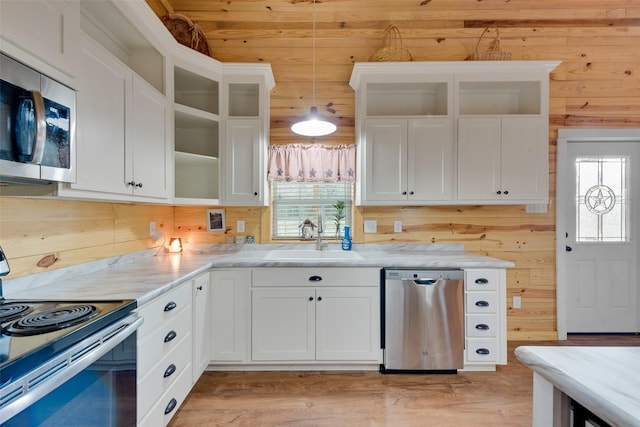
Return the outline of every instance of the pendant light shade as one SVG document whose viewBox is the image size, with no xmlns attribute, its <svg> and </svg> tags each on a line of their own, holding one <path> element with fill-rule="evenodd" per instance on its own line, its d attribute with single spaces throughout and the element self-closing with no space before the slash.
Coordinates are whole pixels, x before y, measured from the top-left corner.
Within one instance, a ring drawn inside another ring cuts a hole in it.
<svg viewBox="0 0 640 427">
<path fill-rule="evenodd" d="M 307 136 L 311 137 L 316 136 L 324 136 L 333 133 L 338 128 L 333 123 L 323 120 L 319 115 L 315 106 L 310 108 L 310 114 L 302 121 L 297 122 L 291 126 L 291 130 L 295 133 L 303 136 Z"/>
<path fill-rule="evenodd" d="M 315 91 L 316 43 L 316 23 L 315 6 L 316 0 L 312 0 L 313 4 L 313 25 L 312 38 L 313 42 L 312 57 L 312 92 L 313 104 L 310 110 L 310 114 L 291 126 L 291 130 L 295 133 L 304 136 L 314 137 L 315 136 L 324 136 L 332 133 L 338 128 L 334 124 L 322 118 L 318 113 L 317 107 L 315 105 Z"/>
</svg>

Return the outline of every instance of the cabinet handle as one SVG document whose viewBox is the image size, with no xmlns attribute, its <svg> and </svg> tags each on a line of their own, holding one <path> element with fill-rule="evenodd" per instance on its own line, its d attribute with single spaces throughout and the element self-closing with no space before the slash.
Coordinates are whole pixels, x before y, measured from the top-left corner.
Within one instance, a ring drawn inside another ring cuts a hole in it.
<svg viewBox="0 0 640 427">
<path fill-rule="evenodd" d="M 479 278 L 475 280 L 475 283 L 479 285 L 485 285 L 489 283 L 489 280 L 485 278 Z"/>
<path fill-rule="evenodd" d="M 170 364 L 165 371 L 163 377 L 166 378 L 172 375 L 176 370 L 177 369 L 175 365 L 174 364 Z"/>
<path fill-rule="evenodd" d="M 318 301 L 322 301 L 322 297 L 321 296 L 317 298 Z"/>
<path fill-rule="evenodd" d="M 166 415 L 170 413 L 174 410 L 177 405 L 177 400 L 174 398 L 172 398 L 169 402 L 165 408 L 164 413 Z"/>
<path fill-rule="evenodd" d="M 323 280 L 321 276 L 315 275 L 314 276 L 310 276 L 308 280 L 314 282 L 318 282 Z"/>
<path fill-rule="evenodd" d="M 481 330 L 488 330 L 490 329 L 489 325 L 485 324 L 476 324 L 475 327 L 476 329 Z"/>
<path fill-rule="evenodd" d="M 313 297 L 309 297 L 309 301 L 313 301 L 315 299 Z"/>
<path fill-rule="evenodd" d="M 165 305 L 164 310 L 166 312 L 168 312 L 176 308 L 177 306 L 177 305 L 173 300 Z"/>
<path fill-rule="evenodd" d="M 482 300 L 474 302 L 476 303 L 474 304 L 479 307 L 488 307 L 490 305 L 489 302 Z"/>
<path fill-rule="evenodd" d="M 165 336 L 164 341 L 166 344 L 176 338 L 177 334 L 174 330 L 172 330 Z"/>
<path fill-rule="evenodd" d="M 476 350 L 476 353 L 480 355 L 489 355 L 490 353 L 489 349 L 484 348 L 480 348 Z"/>
</svg>

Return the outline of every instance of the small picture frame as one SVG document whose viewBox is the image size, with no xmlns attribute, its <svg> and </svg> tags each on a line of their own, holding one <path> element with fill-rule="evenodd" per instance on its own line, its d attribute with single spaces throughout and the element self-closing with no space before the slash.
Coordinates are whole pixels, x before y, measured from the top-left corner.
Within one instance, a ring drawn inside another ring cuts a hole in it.
<svg viewBox="0 0 640 427">
<path fill-rule="evenodd" d="M 225 209 L 208 209 L 207 212 L 207 229 L 209 232 L 224 231 L 226 230 L 225 223 Z"/>
</svg>

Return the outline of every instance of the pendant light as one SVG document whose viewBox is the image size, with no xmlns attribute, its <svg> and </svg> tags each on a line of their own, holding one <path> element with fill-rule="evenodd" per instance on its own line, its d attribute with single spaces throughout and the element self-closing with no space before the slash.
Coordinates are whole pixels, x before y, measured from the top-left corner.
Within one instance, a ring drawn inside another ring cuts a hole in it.
<svg viewBox="0 0 640 427">
<path fill-rule="evenodd" d="M 316 21 L 315 6 L 316 0 L 312 0 L 313 4 L 313 25 L 312 38 L 313 42 L 312 75 L 312 106 L 310 110 L 310 114 L 300 121 L 291 126 L 291 130 L 295 133 L 304 136 L 314 137 L 315 136 L 323 136 L 331 134 L 336 130 L 336 126 L 332 123 L 323 119 L 318 113 L 317 107 L 315 105 L 315 96 L 316 52 Z"/>
</svg>

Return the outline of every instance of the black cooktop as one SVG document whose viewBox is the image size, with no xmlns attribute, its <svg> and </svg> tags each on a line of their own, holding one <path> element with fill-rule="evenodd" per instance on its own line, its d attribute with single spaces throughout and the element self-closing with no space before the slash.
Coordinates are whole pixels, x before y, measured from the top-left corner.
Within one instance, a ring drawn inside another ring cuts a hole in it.
<svg viewBox="0 0 640 427">
<path fill-rule="evenodd" d="M 73 301 L 3 300 L 0 304 L 0 386 L 36 368 L 61 351 L 92 335 L 101 329 L 131 313 L 137 306 L 136 300 L 116 300 L 92 302 Z"/>
</svg>

